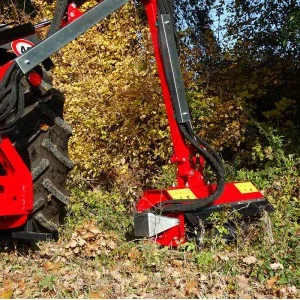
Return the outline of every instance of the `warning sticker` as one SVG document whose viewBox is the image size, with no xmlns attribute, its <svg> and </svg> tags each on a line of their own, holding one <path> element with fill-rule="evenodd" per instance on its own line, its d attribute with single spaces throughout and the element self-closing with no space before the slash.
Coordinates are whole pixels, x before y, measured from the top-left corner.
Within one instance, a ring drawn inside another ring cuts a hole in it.
<svg viewBox="0 0 300 300">
<path fill-rule="evenodd" d="M 11 44 L 11 46 L 14 52 L 17 56 L 19 56 L 23 54 L 35 45 L 30 41 L 23 39 L 19 39 L 14 41 Z"/>
<path fill-rule="evenodd" d="M 179 189 L 169 190 L 167 191 L 168 193 L 174 200 L 189 199 L 194 200 L 192 199 L 197 199 L 197 198 L 193 192 L 188 188 L 182 188 L 184 189 Z"/>
<path fill-rule="evenodd" d="M 245 182 L 241 183 L 236 183 L 234 184 L 236 188 L 240 191 L 240 193 L 244 194 L 249 193 L 258 192 L 258 191 L 254 185 L 250 182 Z"/>
</svg>

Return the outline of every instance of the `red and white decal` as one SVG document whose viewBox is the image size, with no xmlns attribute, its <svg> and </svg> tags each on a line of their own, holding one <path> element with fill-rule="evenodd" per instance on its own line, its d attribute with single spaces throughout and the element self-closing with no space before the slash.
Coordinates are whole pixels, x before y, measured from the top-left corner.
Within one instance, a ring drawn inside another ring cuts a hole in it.
<svg viewBox="0 0 300 300">
<path fill-rule="evenodd" d="M 32 47 L 35 45 L 30 41 L 23 39 L 19 39 L 12 42 L 11 43 L 11 47 L 14 52 L 17 56 L 19 56 L 23 54 Z"/>
</svg>

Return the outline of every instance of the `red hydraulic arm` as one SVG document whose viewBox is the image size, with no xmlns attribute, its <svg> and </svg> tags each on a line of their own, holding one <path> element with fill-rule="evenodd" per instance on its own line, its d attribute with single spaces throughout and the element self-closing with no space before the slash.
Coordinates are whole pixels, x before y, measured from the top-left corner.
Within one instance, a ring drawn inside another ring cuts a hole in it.
<svg viewBox="0 0 300 300">
<path fill-rule="evenodd" d="M 200 173 L 192 169 L 190 159 L 191 152 L 191 148 L 187 146 L 186 142 L 183 137 L 178 125 L 176 118 L 166 77 L 160 49 L 158 37 L 157 16 L 157 0 L 142 0 L 142 2 L 145 7 L 148 19 L 148 21 L 152 38 L 154 52 L 157 64 L 158 71 L 161 83 L 163 98 L 165 104 L 172 140 L 173 145 L 174 153 L 171 159 L 172 162 L 177 164 L 178 169 L 177 174 L 177 179 L 178 187 L 184 187 L 193 178 L 197 178 L 198 183 L 202 181 L 202 177 Z"/>
</svg>

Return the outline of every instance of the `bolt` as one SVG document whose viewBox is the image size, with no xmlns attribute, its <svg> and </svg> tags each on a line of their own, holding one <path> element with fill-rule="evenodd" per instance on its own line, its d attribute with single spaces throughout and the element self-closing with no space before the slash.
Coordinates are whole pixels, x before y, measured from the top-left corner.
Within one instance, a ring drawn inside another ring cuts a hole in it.
<svg viewBox="0 0 300 300">
<path fill-rule="evenodd" d="M 71 18 L 75 17 L 75 13 L 74 12 L 70 12 L 70 17 L 73 17 Z"/>
<path fill-rule="evenodd" d="M 195 173 L 192 169 L 189 173 L 190 176 L 194 176 Z"/>
<path fill-rule="evenodd" d="M 72 8 L 76 8 L 77 7 L 75 3 L 72 3 L 71 6 Z"/>
<path fill-rule="evenodd" d="M 30 61 L 28 59 L 24 61 L 25 64 L 30 65 Z"/>
<path fill-rule="evenodd" d="M 166 21 L 163 23 L 168 24 L 170 23 L 170 21 Z"/>
</svg>

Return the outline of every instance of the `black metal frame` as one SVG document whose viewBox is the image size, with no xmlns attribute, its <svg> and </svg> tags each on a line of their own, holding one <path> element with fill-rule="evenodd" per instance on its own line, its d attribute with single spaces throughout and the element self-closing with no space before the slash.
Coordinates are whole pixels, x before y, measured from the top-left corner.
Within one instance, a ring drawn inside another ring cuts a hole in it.
<svg viewBox="0 0 300 300">
<path fill-rule="evenodd" d="M 171 16 L 168 14 L 161 14 L 158 18 L 158 23 L 160 39 L 160 45 L 167 77 L 168 83 L 169 88 L 175 112 L 177 122 L 180 123 L 190 122 L 191 120 L 188 104 L 186 97 L 185 88 L 182 76 L 175 38 Z"/>
<path fill-rule="evenodd" d="M 247 201 L 243 201 L 232 203 L 229 205 L 221 204 L 223 205 L 214 205 L 206 207 L 199 211 L 192 213 L 185 213 L 185 216 L 191 225 L 195 226 L 199 225 L 199 221 L 202 220 L 205 224 L 210 222 L 209 218 L 212 213 L 217 212 L 224 211 L 228 206 L 228 209 L 236 211 L 244 218 L 252 218 L 259 217 L 263 211 L 271 212 L 275 210 L 272 205 L 264 198 L 260 199 L 252 199 Z"/>
</svg>

